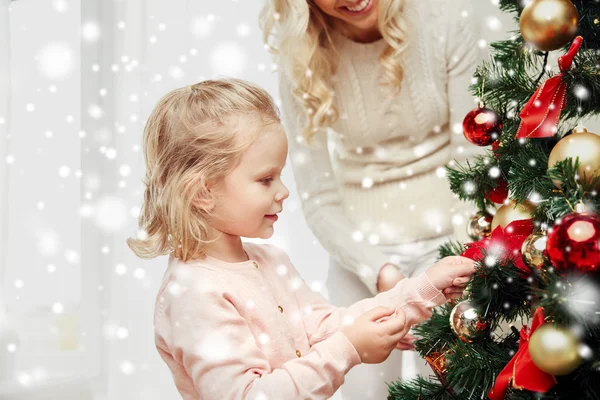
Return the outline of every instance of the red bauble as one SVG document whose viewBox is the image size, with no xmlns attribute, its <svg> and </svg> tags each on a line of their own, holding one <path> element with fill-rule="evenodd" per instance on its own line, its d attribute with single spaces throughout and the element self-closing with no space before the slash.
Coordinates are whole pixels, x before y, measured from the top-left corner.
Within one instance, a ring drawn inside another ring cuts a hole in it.
<svg viewBox="0 0 600 400">
<path fill-rule="evenodd" d="M 574 269 L 583 272 L 597 272 L 600 268 L 600 216 L 594 213 L 589 212 L 575 213 L 567 215 L 558 220 L 549 234 L 546 247 L 547 254 L 551 263 L 556 269 L 561 270 Z"/>
<path fill-rule="evenodd" d="M 499 138 L 502 127 L 502 122 L 499 116 L 494 110 L 484 107 L 478 107 L 467 114 L 463 121 L 463 132 L 467 140 L 472 143 L 479 146 L 486 146 L 491 144 Z"/>
<path fill-rule="evenodd" d="M 498 178 L 496 186 L 485 194 L 485 198 L 497 204 L 503 204 L 508 197 L 508 185 L 506 181 L 502 178 Z"/>
</svg>

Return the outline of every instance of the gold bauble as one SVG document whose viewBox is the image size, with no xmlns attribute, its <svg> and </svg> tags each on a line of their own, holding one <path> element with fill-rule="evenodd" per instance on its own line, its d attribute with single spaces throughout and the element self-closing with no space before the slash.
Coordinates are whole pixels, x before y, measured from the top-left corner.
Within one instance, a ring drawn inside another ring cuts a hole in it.
<svg viewBox="0 0 600 400">
<path fill-rule="evenodd" d="M 533 233 L 524 240 L 521 249 L 522 257 L 525 264 L 533 269 L 541 269 L 548 261 L 545 252 L 547 240 L 547 235 L 540 233 Z"/>
<path fill-rule="evenodd" d="M 487 213 L 479 211 L 471 217 L 467 225 L 467 233 L 469 237 L 473 240 L 477 241 L 481 239 L 490 235 L 491 231 L 491 226 L 492 216 Z"/>
<path fill-rule="evenodd" d="M 514 200 L 511 200 L 499 208 L 493 218 L 491 227 L 492 233 L 499 225 L 504 229 L 512 222 L 518 220 L 532 219 L 531 214 L 535 208 L 534 204 L 530 202 L 525 202 L 517 205 Z"/>
<path fill-rule="evenodd" d="M 452 310 L 450 314 L 449 320 L 452 331 L 464 342 L 471 342 L 473 337 L 478 330 L 482 330 L 478 326 L 480 319 L 478 311 L 472 304 L 467 301 L 461 301 Z"/>
<path fill-rule="evenodd" d="M 564 137 L 555 145 L 550 154 L 548 161 L 548 168 L 552 168 L 556 163 L 570 157 L 574 162 L 577 157 L 579 157 L 580 166 L 577 171 L 581 182 L 590 183 L 594 177 L 600 176 L 600 136 L 587 131 L 585 127 L 576 127 L 572 134 Z M 560 189 L 560 182 L 553 180 L 553 183 Z"/>
<path fill-rule="evenodd" d="M 536 329 L 530 338 L 528 347 L 531 358 L 535 365 L 543 371 L 553 375 L 568 375 L 580 366 L 583 360 L 579 353 L 580 342 L 573 334 L 566 329 L 550 323 L 547 323 Z"/>
<path fill-rule="evenodd" d="M 579 18 L 577 10 L 570 0 L 534 0 L 524 8 L 520 17 L 520 29 L 523 39 L 537 49 L 544 51 L 550 51 L 560 49 L 571 41 L 576 35 Z"/>
</svg>

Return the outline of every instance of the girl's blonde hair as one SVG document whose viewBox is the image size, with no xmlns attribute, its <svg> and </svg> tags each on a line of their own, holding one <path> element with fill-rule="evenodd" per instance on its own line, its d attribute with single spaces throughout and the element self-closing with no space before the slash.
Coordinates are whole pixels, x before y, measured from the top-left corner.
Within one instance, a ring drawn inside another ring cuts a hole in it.
<svg viewBox="0 0 600 400">
<path fill-rule="evenodd" d="M 152 258 L 172 252 L 174 256 L 185 261 L 204 256 L 210 241 L 208 219 L 211 212 L 192 205 L 195 197 L 212 198 L 206 187 L 207 182 L 219 182 L 238 164 L 242 154 L 258 135 L 254 134 L 243 134 L 233 127 L 234 117 L 244 116 L 254 118 L 264 125 L 280 121 L 277 109 L 268 93 L 256 85 L 237 79 L 221 79 L 205 81 L 171 91 L 160 100 L 150 115 L 145 127 L 143 141 L 146 168 L 144 201 L 139 219 L 140 233 L 136 238 L 129 238 L 127 242 L 132 251 L 141 258 Z M 260 129 L 260 127 L 244 127 L 244 129 Z"/>
<path fill-rule="evenodd" d="M 321 128 L 331 126 L 338 118 L 338 111 L 333 104 L 331 77 L 336 73 L 338 58 L 330 35 L 331 29 L 337 29 L 344 33 L 344 28 L 334 19 L 322 12 L 312 0 L 268 0 L 260 14 L 260 23 L 265 44 L 275 53 L 282 73 L 286 74 L 294 83 L 293 94 L 300 102 L 305 110 L 308 122 L 304 134 L 308 140 Z M 406 0 L 379 0 L 378 28 L 387 44 L 380 56 L 379 61 L 385 71 L 383 83 L 399 91 L 404 73 L 399 56 L 405 51 L 408 22 L 403 12 Z"/>
</svg>

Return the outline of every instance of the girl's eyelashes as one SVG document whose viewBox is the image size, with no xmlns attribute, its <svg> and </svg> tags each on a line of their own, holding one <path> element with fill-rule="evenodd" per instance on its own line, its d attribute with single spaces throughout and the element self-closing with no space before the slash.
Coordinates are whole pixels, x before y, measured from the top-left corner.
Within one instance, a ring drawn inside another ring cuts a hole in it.
<svg viewBox="0 0 600 400">
<path fill-rule="evenodd" d="M 259 180 L 260 182 L 264 184 L 268 184 L 274 180 L 274 178 L 270 176 Z M 279 178 L 283 177 L 283 174 L 280 173 L 278 176 L 279 176 Z"/>
</svg>

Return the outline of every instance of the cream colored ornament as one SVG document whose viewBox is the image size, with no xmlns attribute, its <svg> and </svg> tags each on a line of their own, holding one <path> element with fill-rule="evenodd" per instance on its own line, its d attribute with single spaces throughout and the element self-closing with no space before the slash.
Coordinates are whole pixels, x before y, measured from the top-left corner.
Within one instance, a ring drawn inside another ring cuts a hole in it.
<svg viewBox="0 0 600 400">
<path fill-rule="evenodd" d="M 492 233 L 498 226 L 502 226 L 503 229 L 512 222 L 518 220 L 532 219 L 531 214 L 535 208 L 534 204 L 527 201 L 518 205 L 514 200 L 511 200 L 499 208 L 493 218 L 492 223 Z"/>
<path fill-rule="evenodd" d="M 570 0 L 532 0 L 523 10 L 520 17 L 520 29 L 523 39 L 537 49 L 544 51 L 550 51 L 559 49 L 568 44 L 576 35 L 579 18 L 577 10 Z"/>
<path fill-rule="evenodd" d="M 584 359 L 579 355 L 580 341 L 570 332 L 564 328 L 552 323 L 546 323 L 535 330 L 531 336 L 529 341 L 528 348 L 531 358 L 535 365 L 543 371 L 553 375 L 568 375 L 580 366 Z"/>
<path fill-rule="evenodd" d="M 562 161 L 568 158 L 573 158 L 573 163 L 578 156 L 580 165 L 577 171 L 580 181 L 590 183 L 596 177 L 600 177 L 600 136 L 590 132 L 584 127 L 579 126 L 574 129 L 572 134 L 564 137 L 555 145 L 550 154 L 548 161 L 548 168 L 552 168 L 557 162 Z M 553 183 L 560 189 L 561 183 L 553 179 Z"/>
</svg>

